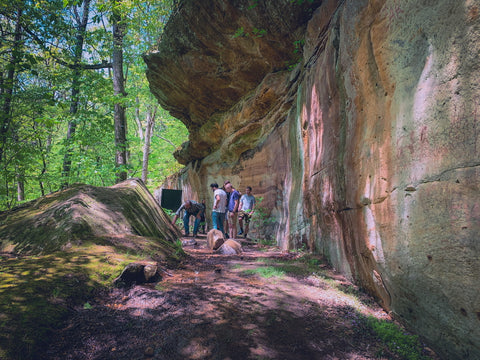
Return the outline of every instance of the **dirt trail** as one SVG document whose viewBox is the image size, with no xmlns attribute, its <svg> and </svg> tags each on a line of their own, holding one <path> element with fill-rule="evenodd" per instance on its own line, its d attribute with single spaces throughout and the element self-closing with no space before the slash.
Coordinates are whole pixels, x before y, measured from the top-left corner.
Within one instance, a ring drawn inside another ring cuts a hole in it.
<svg viewBox="0 0 480 360">
<path fill-rule="evenodd" d="M 126 359 L 296 359 L 397 359 L 368 331 L 363 315 L 372 315 L 383 320 L 389 317 L 366 295 L 354 297 L 350 293 L 356 289 L 343 278 L 321 264 L 316 267 L 324 273 L 324 278 L 311 273 L 265 278 L 254 272 L 263 267 L 292 263 L 298 254 L 283 253 L 273 248 L 266 252 L 255 245 L 244 245 L 243 256 L 229 256 L 215 255 L 206 249 L 206 238 L 200 238 L 196 246 L 183 247 L 192 256 L 178 269 L 173 270 L 157 285 L 137 286 L 127 290 L 116 290 L 94 303 L 91 309 L 80 309 L 64 328 L 60 330 L 43 359 Z"/>
</svg>

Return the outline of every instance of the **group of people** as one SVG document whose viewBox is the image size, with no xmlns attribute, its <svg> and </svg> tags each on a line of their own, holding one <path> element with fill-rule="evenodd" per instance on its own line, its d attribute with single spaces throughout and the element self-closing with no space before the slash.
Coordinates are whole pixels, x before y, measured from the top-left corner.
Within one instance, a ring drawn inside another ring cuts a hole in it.
<svg viewBox="0 0 480 360">
<path fill-rule="evenodd" d="M 217 183 L 210 184 L 213 194 L 212 224 L 214 229 L 218 229 L 228 238 L 234 239 L 238 236 L 242 235 L 246 238 L 249 231 L 249 227 L 250 221 L 255 209 L 255 198 L 252 194 L 252 188 L 247 186 L 244 194 L 240 194 L 229 181 L 225 181 L 221 189 Z M 203 200 L 201 204 L 193 200 L 186 200 L 180 207 L 175 214 L 172 223 L 175 224 L 182 210 L 184 210 L 183 222 L 185 231 L 185 236 L 189 236 L 190 232 L 190 217 L 195 215 L 195 220 L 193 230 L 193 237 L 197 236 L 199 230 L 200 224 L 205 223 L 205 215 L 206 207 Z"/>
</svg>

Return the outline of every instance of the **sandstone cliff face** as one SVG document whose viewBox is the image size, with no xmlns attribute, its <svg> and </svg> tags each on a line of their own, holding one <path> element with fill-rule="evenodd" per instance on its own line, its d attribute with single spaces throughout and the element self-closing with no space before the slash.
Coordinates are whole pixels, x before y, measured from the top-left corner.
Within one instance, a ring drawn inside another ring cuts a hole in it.
<svg viewBox="0 0 480 360">
<path fill-rule="evenodd" d="M 264 197 L 261 206 L 271 211 L 276 223 L 266 229 L 285 250 L 307 245 L 309 249 L 326 254 L 335 267 L 377 296 L 380 302 L 424 338 L 445 358 L 480 358 L 480 246 L 477 238 L 480 231 L 480 125 L 478 120 L 480 105 L 480 63 L 478 56 L 480 49 L 480 2 L 476 0 L 411 1 L 407 0 L 319 1 L 298 6 L 286 0 L 276 2 L 273 8 L 245 0 L 213 1 L 185 1 L 167 29 L 158 51 L 145 56 L 152 90 L 162 104 L 183 120 L 191 131 L 191 141 L 176 155 L 180 162 L 187 164 L 183 172 L 168 180 L 164 186 L 182 187 L 187 197 L 212 199 L 208 184 L 228 179 L 241 190 L 251 184 L 255 195 Z M 303 38 L 302 61 L 296 66 L 295 44 Z M 263 36 L 253 37 L 254 29 L 266 29 Z M 237 36 L 241 28 L 250 36 Z"/>
</svg>

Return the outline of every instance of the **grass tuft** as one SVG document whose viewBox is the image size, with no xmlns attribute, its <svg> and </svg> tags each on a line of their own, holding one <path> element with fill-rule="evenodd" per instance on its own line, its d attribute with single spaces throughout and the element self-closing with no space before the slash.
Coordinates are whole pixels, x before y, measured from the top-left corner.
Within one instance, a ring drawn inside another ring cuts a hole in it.
<svg viewBox="0 0 480 360">
<path fill-rule="evenodd" d="M 247 275 L 251 275 L 256 274 L 264 278 L 278 277 L 280 278 L 285 276 L 285 272 L 283 270 L 273 266 L 267 266 L 265 267 L 260 267 L 258 268 L 245 270 L 243 273 Z"/>
</svg>

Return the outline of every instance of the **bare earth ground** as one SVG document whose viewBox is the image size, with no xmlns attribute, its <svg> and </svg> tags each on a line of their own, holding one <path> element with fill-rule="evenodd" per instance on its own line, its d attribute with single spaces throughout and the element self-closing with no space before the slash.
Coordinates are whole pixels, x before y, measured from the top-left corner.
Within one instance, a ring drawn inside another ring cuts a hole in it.
<svg viewBox="0 0 480 360">
<path fill-rule="evenodd" d="M 387 314 L 365 295 L 356 298 L 338 289 L 354 289 L 345 279 L 320 264 L 329 281 L 314 274 L 265 278 L 245 270 L 258 268 L 279 260 L 294 260 L 296 254 L 279 252 L 275 247 L 263 252 L 257 245 L 243 245 L 243 256 L 227 256 L 212 254 L 206 247 L 206 238 L 197 239 L 197 245 L 183 247 L 191 256 L 179 269 L 169 270 L 160 283 L 116 290 L 92 302 L 92 308 L 81 308 L 57 334 L 43 359 L 114 359 L 118 360 L 151 359 L 394 359 L 401 359 L 389 352 L 368 329 L 362 315 L 372 315 L 381 319 L 389 319 Z"/>
</svg>

